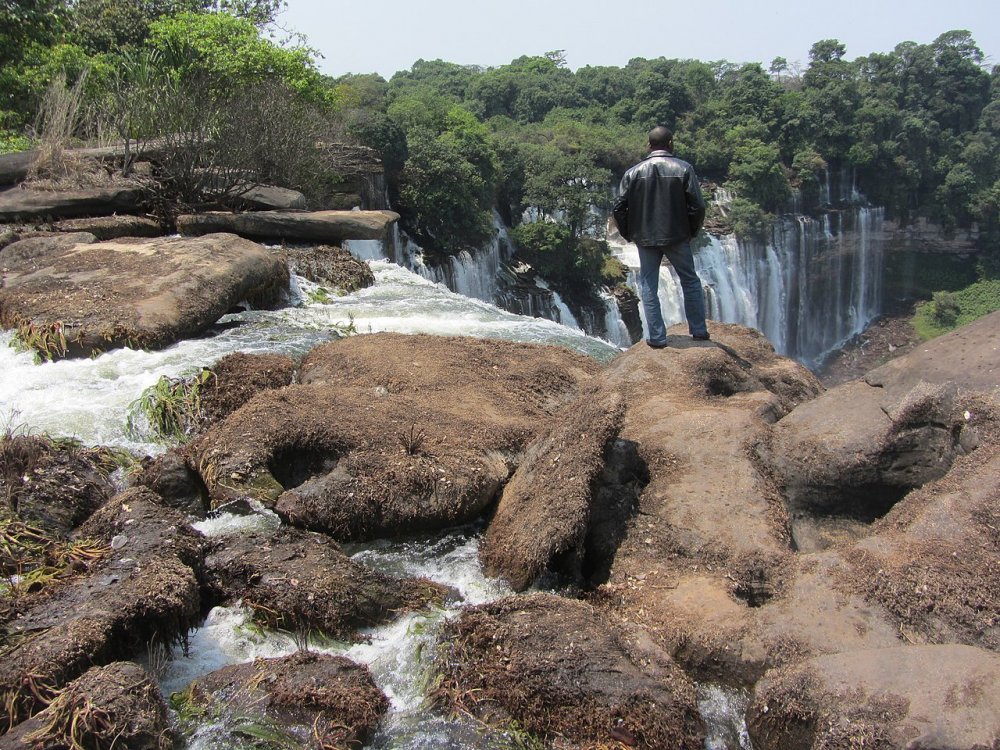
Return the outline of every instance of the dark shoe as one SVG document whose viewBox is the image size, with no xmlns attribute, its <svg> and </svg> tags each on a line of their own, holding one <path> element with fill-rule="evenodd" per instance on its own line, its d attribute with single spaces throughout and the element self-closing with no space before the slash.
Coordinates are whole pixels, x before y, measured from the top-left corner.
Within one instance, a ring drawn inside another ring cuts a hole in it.
<svg viewBox="0 0 1000 750">
<path fill-rule="evenodd" d="M 650 347 L 656 349 L 660 349 L 665 348 L 668 346 L 667 342 L 659 343 L 653 343 L 646 339 L 646 344 Z"/>
<path fill-rule="evenodd" d="M 703 334 L 692 334 L 692 340 L 706 341 L 710 340 L 710 336 L 707 332 Z"/>
</svg>

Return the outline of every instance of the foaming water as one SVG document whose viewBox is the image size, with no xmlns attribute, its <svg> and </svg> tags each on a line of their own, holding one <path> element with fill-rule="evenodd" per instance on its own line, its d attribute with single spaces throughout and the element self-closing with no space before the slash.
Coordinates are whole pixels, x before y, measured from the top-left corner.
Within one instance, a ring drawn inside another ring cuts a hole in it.
<svg viewBox="0 0 1000 750">
<path fill-rule="evenodd" d="M 469 336 L 562 345 L 605 361 L 618 352 L 612 345 L 551 321 L 516 315 L 481 301 L 464 297 L 387 261 L 371 261 L 377 283 L 359 292 L 319 302 L 310 299 L 308 291 L 316 286 L 299 277 L 293 278 L 294 305 L 274 311 L 252 310 L 226 315 L 202 337 L 181 341 L 161 351 L 117 349 L 94 358 L 35 363 L 32 355 L 11 348 L 12 333 L 0 332 L 0 428 L 18 428 L 76 438 L 87 444 L 123 447 L 138 453 L 157 454 L 165 448 L 149 435 L 127 433 L 126 424 L 131 405 L 163 376 L 175 378 L 191 375 L 233 352 L 279 353 L 297 357 L 322 342 L 336 338 L 352 321 L 358 333 L 390 332 Z"/>
<path fill-rule="evenodd" d="M 706 727 L 705 750 L 753 750 L 746 725 L 745 716 L 749 701 L 749 694 L 744 690 L 706 683 L 698 687 L 698 706 Z"/>
<path fill-rule="evenodd" d="M 344 548 L 356 561 L 386 574 L 426 578 L 454 589 L 455 597 L 443 607 L 430 607 L 407 614 L 382 627 L 362 631 L 360 643 L 325 642 L 308 644 L 311 651 L 342 656 L 367 666 L 377 684 L 390 701 L 390 710 L 369 748 L 492 748 L 490 736 L 462 721 L 449 721 L 428 711 L 426 705 L 431 669 L 441 626 L 465 606 L 483 603 L 511 593 L 502 583 L 484 577 L 478 562 L 479 533 L 469 526 L 429 538 L 396 542 L 380 541 L 367 545 L 352 545 Z M 203 625 L 189 635 L 187 654 L 176 653 L 166 665 L 161 678 L 161 688 L 166 695 L 183 689 L 192 681 L 222 667 L 263 657 L 272 658 L 290 655 L 302 646 L 290 634 L 261 630 L 252 623 L 249 613 L 241 606 L 213 608 Z M 199 528 L 214 535 L 238 533 L 248 521 L 232 514 L 221 514 L 214 524 L 199 523 Z M 199 729 L 188 745 L 189 749 L 217 747 L 224 729 L 210 724 Z"/>
</svg>

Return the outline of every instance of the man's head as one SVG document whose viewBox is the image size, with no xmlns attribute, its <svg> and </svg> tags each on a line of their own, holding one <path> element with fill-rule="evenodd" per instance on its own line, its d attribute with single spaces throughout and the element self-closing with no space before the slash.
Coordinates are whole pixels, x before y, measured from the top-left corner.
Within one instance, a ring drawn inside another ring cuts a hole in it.
<svg viewBox="0 0 1000 750">
<path fill-rule="evenodd" d="M 673 147 L 672 139 L 674 135 L 670 129 L 662 125 L 658 125 L 651 130 L 648 135 L 648 142 L 651 150 L 666 150 L 671 151 Z"/>
</svg>

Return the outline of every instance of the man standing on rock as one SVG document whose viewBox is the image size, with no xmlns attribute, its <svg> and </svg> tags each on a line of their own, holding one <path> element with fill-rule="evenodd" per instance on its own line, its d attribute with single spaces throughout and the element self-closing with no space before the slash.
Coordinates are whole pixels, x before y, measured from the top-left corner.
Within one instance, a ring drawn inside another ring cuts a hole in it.
<svg viewBox="0 0 1000 750">
<path fill-rule="evenodd" d="M 652 129 L 648 134 L 650 152 L 645 159 L 627 170 L 621 181 L 619 195 L 613 206 L 613 215 L 622 237 L 637 244 L 640 261 L 639 287 L 644 309 L 648 336 L 646 343 L 655 349 L 667 346 L 666 330 L 658 297 L 659 269 L 665 255 L 681 279 L 685 313 L 692 339 L 708 341 L 704 296 L 701 281 L 696 272 L 690 241 L 702 226 L 705 215 L 705 206 L 697 177 L 691 165 L 673 155 L 673 133 L 662 124 Z"/>
</svg>

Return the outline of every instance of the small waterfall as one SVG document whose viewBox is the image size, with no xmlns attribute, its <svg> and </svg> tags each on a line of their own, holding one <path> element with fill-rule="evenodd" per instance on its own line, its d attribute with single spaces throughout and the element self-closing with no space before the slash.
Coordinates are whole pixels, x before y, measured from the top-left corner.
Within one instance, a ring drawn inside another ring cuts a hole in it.
<svg viewBox="0 0 1000 750">
<path fill-rule="evenodd" d="M 539 288 L 545 291 L 552 301 L 552 307 L 555 312 L 555 321 L 572 329 L 583 330 L 576 318 L 557 292 L 551 289 L 549 285 L 540 276 L 535 276 L 535 285 Z"/>
</svg>

